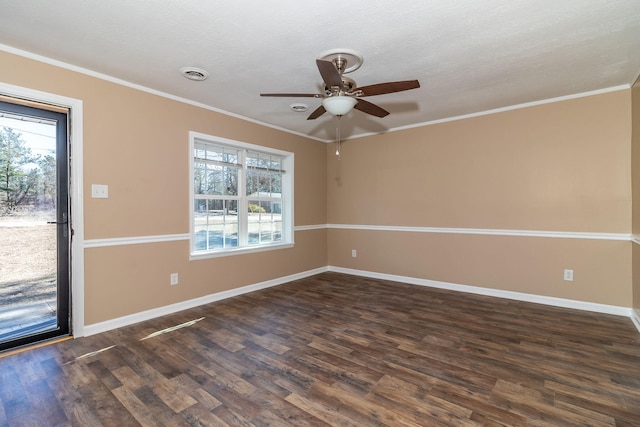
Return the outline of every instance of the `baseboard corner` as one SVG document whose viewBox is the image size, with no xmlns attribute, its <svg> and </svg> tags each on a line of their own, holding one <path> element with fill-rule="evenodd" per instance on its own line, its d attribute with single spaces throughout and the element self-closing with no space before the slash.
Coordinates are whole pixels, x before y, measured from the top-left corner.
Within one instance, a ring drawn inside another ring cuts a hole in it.
<svg viewBox="0 0 640 427">
<path fill-rule="evenodd" d="M 640 309 L 634 308 L 632 308 L 630 317 L 634 325 L 640 334 Z"/>
</svg>

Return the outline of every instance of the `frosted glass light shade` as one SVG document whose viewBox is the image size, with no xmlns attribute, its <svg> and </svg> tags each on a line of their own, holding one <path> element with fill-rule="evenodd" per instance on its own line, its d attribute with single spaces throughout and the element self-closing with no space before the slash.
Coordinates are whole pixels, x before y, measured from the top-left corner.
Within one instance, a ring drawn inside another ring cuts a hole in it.
<svg viewBox="0 0 640 427">
<path fill-rule="evenodd" d="M 322 104 L 327 112 L 335 116 L 342 116 L 348 114 L 353 108 L 357 102 L 355 98 L 347 96 L 333 96 L 322 99 Z"/>
</svg>

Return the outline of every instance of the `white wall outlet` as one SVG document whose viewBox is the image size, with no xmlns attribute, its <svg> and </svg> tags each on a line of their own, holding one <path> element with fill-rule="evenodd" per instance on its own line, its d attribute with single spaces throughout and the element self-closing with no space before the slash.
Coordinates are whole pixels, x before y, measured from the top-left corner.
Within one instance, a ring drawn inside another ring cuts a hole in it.
<svg viewBox="0 0 640 427">
<path fill-rule="evenodd" d="M 178 273 L 174 273 L 170 274 L 170 285 L 177 285 L 178 283 Z"/>
<path fill-rule="evenodd" d="M 352 249 L 351 254 L 351 255 L 353 258 L 357 257 L 357 253 L 356 249 Z"/>
<path fill-rule="evenodd" d="M 567 281 L 573 281 L 573 270 L 567 269 L 565 269 L 564 272 L 564 280 Z"/>
<path fill-rule="evenodd" d="M 98 184 L 92 184 L 92 198 L 108 198 L 108 185 Z"/>
</svg>

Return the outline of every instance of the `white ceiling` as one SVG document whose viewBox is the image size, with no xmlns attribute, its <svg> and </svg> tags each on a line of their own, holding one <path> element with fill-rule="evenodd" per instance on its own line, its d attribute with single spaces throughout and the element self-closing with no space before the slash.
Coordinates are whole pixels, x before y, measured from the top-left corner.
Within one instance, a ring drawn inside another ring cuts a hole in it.
<svg viewBox="0 0 640 427">
<path fill-rule="evenodd" d="M 318 0 L 311 2 L 291 0 L 172 0 L 119 0 L 99 1 L 77 0 L 20 0 L 0 3 L 0 49 L 19 49 L 274 126 L 323 140 L 335 138 L 335 118 L 327 114 L 310 122 L 305 117 L 321 103 L 315 98 L 260 98 L 261 92 L 320 92 L 321 80 L 314 59 L 329 49 L 344 48 L 356 50 L 364 56 L 363 67 L 348 75 L 361 86 L 388 81 L 419 79 L 421 89 L 366 98 L 391 112 L 386 118 L 376 118 L 355 110 L 342 119 L 342 138 L 392 130 L 402 127 L 536 101 L 632 84 L 640 72 L 640 0 L 349 0 Z M 201 67 L 211 74 L 205 82 L 188 81 L 178 71 L 185 66 Z M 310 111 L 302 114 L 288 109 L 293 102 L 307 102 Z"/>
</svg>

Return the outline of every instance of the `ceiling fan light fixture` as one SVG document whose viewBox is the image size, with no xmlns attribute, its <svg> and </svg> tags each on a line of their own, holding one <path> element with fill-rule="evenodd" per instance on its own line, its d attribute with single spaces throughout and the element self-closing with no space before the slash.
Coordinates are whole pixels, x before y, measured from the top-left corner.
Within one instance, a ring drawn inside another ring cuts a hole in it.
<svg viewBox="0 0 640 427">
<path fill-rule="evenodd" d="M 331 114 L 335 116 L 343 116 L 349 113 L 357 103 L 357 99 L 349 96 L 333 96 L 322 99 L 322 104 L 326 111 Z"/>
</svg>

